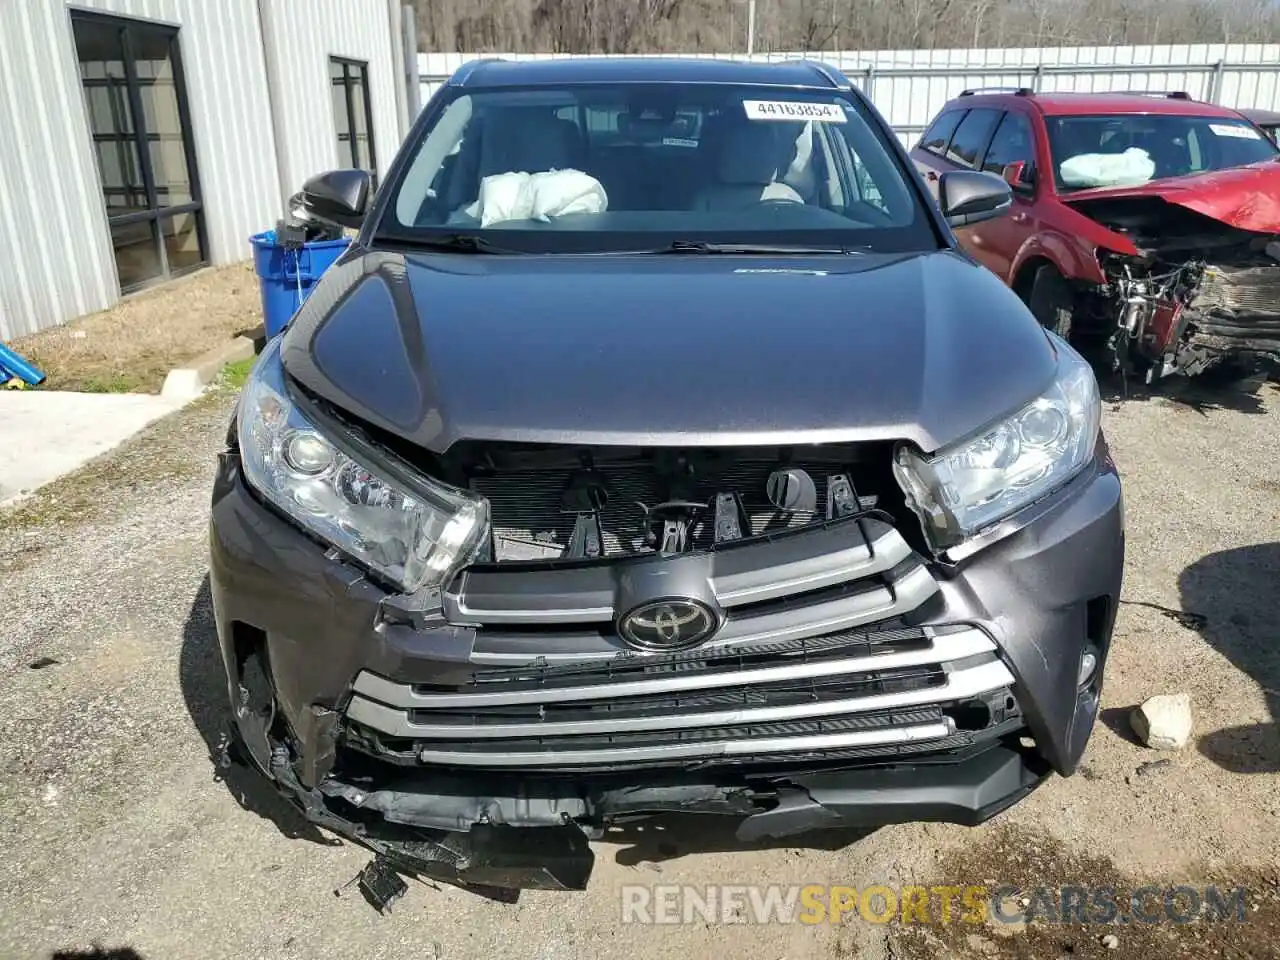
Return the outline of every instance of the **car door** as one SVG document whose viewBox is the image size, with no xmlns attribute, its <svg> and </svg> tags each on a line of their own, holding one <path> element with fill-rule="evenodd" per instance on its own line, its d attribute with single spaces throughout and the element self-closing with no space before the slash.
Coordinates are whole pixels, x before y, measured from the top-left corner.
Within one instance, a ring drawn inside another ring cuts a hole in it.
<svg viewBox="0 0 1280 960">
<path fill-rule="evenodd" d="M 920 141 L 910 152 L 911 159 L 925 182 L 936 202 L 938 194 L 938 176 L 948 168 L 943 158 L 954 133 L 968 111 L 963 108 L 945 109 L 927 128 Z"/>
<path fill-rule="evenodd" d="M 1025 113 L 1011 110 L 1001 118 L 983 157 L 981 169 L 1005 179 L 1013 190 L 1013 203 L 1009 214 L 957 231 L 957 235 L 965 249 L 1007 283 L 1011 283 L 1013 270 L 1018 252 L 1029 238 L 1043 227 L 1037 212 L 1038 175 L 1033 127 Z"/>
</svg>

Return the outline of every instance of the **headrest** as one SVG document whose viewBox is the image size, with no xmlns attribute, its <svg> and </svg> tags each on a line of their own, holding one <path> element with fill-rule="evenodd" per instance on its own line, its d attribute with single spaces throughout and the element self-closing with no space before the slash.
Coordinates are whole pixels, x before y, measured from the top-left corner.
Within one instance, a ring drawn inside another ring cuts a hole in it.
<svg viewBox="0 0 1280 960">
<path fill-rule="evenodd" d="M 749 121 L 730 128 L 721 146 L 718 163 L 718 179 L 724 184 L 743 185 L 766 184 L 774 180 L 780 168 L 790 161 L 794 141 L 788 141 L 780 137 L 776 125 L 770 122 Z"/>
</svg>

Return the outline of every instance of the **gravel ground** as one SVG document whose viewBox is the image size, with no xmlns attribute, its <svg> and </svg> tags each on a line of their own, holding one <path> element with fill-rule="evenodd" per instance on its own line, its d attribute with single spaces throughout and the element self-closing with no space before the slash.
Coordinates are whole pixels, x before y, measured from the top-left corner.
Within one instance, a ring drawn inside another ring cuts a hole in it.
<svg viewBox="0 0 1280 960">
<path fill-rule="evenodd" d="M 768 849 L 734 851 L 722 831 L 673 823 L 659 831 L 636 830 L 596 845 L 597 865 L 589 891 L 579 895 L 525 893 L 517 905 L 495 904 L 453 889 L 415 885 L 389 916 L 380 916 L 357 895 L 333 896 L 369 859 L 361 849 L 329 842 L 250 780 L 216 781 L 209 756 L 225 716 L 207 592 L 205 522 L 213 458 L 224 432 L 232 398 L 218 395 L 161 422 L 82 475 L 61 481 L 0 521 L 0 861 L 0 887 L 8 893 L 0 931 L 0 957 L 48 957 L 58 951 L 128 947 L 143 957 L 469 957 L 511 953 L 539 959 L 729 955 L 758 958 L 1275 956 L 1280 949 L 1280 735 L 1280 644 L 1274 617 L 1280 582 L 1280 486 L 1275 473 L 1280 390 L 1265 385 L 1257 398 L 1232 394 L 1216 403 L 1136 397 L 1108 406 L 1104 420 L 1126 483 L 1130 535 L 1125 595 L 1104 697 L 1106 710 L 1079 776 L 1052 782 L 982 829 L 907 824 L 860 836 L 837 834 Z M 838 926 L 704 924 L 656 927 L 619 923 L 622 884 L 819 883 L 1202 883 L 1248 886 L 1251 908 L 1247 924 L 1143 927 L 878 926 L 856 919 Z M 1141 768 L 1157 756 L 1132 742 L 1123 719 L 1128 707 L 1154 693 L 1190 692 L 1197 716 L 1197 740 L 1165 766 Z"/>
</svg>

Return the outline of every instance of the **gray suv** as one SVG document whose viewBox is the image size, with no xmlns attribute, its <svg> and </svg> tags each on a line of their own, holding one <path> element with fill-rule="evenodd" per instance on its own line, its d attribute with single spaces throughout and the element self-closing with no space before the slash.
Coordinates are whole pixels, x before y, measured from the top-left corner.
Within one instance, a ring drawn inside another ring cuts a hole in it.
<svg viewBox="0 0 1280 960">
<path fill-rule="evenodd" d="M 1087 363 L 1039 325 L 1012 291 L 958 250 L 951 227 L 1002 214 L 1011 198 L 1002 179 L 973 171 L 944 174 L 935 204 L 885 121 L 843 75 L 820 64 L 581 59 L 538 63 L 478 62 L 462 68 L 426 107 L 373 199 L 367 173 L 335 170 L 307 183 L 300 202 L 313 218 L 360 229 L 358 238 L 260 358 L 243 392 L 212 494 L 211 583 L 240 760 L 263 774 L 311 820 L 377 850 L 385 873 L 411 873 L 479 887 L 583 887 L 591 870 L 589 841 L 617 822 L 673 812 L 731 815 L 744 842 L 825 827 L 927 819 L 977 824 L 1025 796 L 1053 772 L 1072 774 L 1094 726 L 1121 581 L 1124 529 L 1120 481 L 1100 430 L 1099 390 Z"/>
</svg>

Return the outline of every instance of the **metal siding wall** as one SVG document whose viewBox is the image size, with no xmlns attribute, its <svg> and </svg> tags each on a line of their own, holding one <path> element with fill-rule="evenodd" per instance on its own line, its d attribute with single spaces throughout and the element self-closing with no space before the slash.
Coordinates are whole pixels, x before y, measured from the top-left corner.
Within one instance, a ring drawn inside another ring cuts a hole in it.
<svg viewBox="0 0 1280 960">
<path fill-rule="evenodd" d="M 1184 90 L 1194 97 L 1208 97 L 1219 61 L 1227 64 L 1220 74 L 1216 102 L 1232 107 L 1280 110 L 1280 44 L 1206 44 L 1163 46 L 854 51 L 755 54 L 751 59 L 742 54 L 704 55 L 767 62 L 808 56 L 837 66 L 870 97 L 903 142 L 911 144 L 945 102 L 969 86 L 1038 86 L 1043 91 Z M 424 104 L 456 69 L 477 55 L 458 53 L 419 53 L 420 93 Z M 561 58 L 562 54 L 502 54 L 504 59 L 537 60 Z"/>
<path fill-rule="evenodd" d="M 119 295 L 94 158 L 90 146 L 66 9 L 47 0 L 20 0 L 4 10 L 4 28 L 0 30 L 0 113 L 7 135 L 0 143 L 0 227 L 4 232 L 6 251 L 0 259 L 0 339 L 9 339 L 109 305 Z"/>
<path fill-rule="evenodd" d="M 403 137 L 395 90 L 400 80 L 394 65 L 392 44 L 399 41 L 391 32 L 385 0 L 327 0 L 322 5 L 311 0 L 261 0 L 265 22 L 265 39 L 276 128 L 276 141 L 280 148 L 279 185 L 284 197 L 294 193 L 308 177 L 339 165 L 330 89 L 329 58 L 333 56 L 367 62 L 376 160 L 381 175 L 385 173 Z"/>
<path fill-rule="evenodd" d="M 0 263 L 0 338 L 8 339 L 108 307 L 119 298 L 119 288 L 79 75 L 67 6 L 177 25 L 212 263 L 243 261 L 249 254 L 247 236 L 273 223 L 282 206 L 255 0 L 78 0 L 68 5 L 52 0 L 17 0 L 0 33 L 0 113 L 11 136 L 0 142 L 0 227 L 12 241 Z"/>
</svg>

